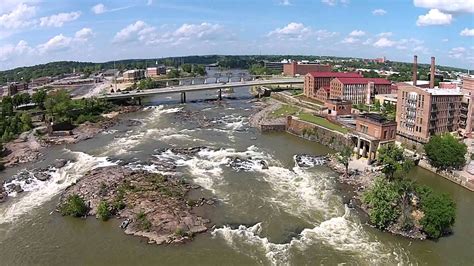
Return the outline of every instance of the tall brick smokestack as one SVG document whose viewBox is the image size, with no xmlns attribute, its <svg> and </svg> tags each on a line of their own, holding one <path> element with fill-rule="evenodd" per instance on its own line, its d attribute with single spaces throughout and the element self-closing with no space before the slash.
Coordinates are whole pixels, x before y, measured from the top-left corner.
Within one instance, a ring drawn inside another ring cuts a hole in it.
<svg viewBox="0 0 474 266">
<path fill-rule="evenodd" d="M 435 74 L 435 57 L 431 57 L 431 61 L 430 76 L 430 85 L 429 83 L 430 88 L 434 88 Z"/>
<path fill-rule="evenodd" d="M 418 79 L 417 74 L 417 55 L 414 55 L 413 70 L 413 79 L 412 77 L 413 86 L 416 86 L 417 84 L 417 77 Z"/>
</svg>

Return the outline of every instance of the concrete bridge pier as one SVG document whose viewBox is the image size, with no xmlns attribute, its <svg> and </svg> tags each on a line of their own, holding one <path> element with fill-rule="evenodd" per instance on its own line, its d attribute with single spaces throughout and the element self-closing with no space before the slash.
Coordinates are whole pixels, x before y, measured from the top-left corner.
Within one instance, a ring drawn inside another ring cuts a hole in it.
<svg viewBox="0 0 474 266">
<path fill-rule="evenodd" d="M 195 85 L 195 79 L 192 79 L 191 81 L 191 85 Z"/>
<path fill-rule="evenodd" d="M 169 87 L 169 81 L 166 81 L 166 87 Z"/>
<path fill-rule="evenodd" d="M 222 89 L 219 89 L 219 91 L 218 96 L 220 102 L 222 99 Z"/>
<path fill-rule="evenodd" d="M 181 86 L 182 86 L 182 81 L 180 79 L 178 85 Z"/>
<path fill-rule="evenodd" d="M 244 82 L 244 78 L 242 76 L 240 79 L 240 82 Z"/>
<path fill-rule="evenodd" d="M 181 94 L 181 103 L 186 103 L 186 92 L 181 92 L 180 96 Z"/>
<path fill-rule="evenodd" d="M 202 84 L 207 84 L 207 78 L 204 78 L 204 83 Z"/>
</svg>

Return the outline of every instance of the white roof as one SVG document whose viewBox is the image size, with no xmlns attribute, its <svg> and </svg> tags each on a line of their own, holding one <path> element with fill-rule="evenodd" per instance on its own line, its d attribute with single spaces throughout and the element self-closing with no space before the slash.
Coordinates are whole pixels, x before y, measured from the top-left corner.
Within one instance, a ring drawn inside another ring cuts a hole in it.
<svg viewBox="0 0 474 266">
<path fill-rule="evenodd" d="M 433 95 L 457 95 L 461 96 L 463 95 L 459 89 L 446 89 L 434 88 L 432 89 L 423 89 L 427 92 Z"/>
</svg>

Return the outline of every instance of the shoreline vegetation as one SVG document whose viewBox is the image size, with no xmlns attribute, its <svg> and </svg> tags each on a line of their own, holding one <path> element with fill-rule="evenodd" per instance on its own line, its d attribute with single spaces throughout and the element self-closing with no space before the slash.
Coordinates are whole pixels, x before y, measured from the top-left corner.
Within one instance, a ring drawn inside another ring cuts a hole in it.
<svg viewBox="0 0 474 266">
<path fill-rule="evenodd" d="M 337 153 L 328 156 L 327 166 L 339 174 L 337 180 L 343 184 L 350 185 L 355 195 L 353 200 L 349 201 L 351 205 L 363 211 L 368 217 L 371 225 L 381 230 L 409 238 L 422 240 L 427 239 L 436 239 L 451 233 L 451 228 L 455 221 L 456 206 L 454 202 L 448 195 L 435 192 L 431 188 L 420 185 L 409 179 L 409 171 L 416 165 L 411 157 L 404 156 L 403 149 L 390 145 L 379 150 L 378 167 L 363 172 L 349 169 L 349 163 L 354 159 L 351 148 L 346 148 Z M 264 103 L 257 114 L 261 123 L 268 119 L 275 119 L 275 114 L 285 114 L 298 115 L 300 111 L 273 100 Z"/>
</svg>

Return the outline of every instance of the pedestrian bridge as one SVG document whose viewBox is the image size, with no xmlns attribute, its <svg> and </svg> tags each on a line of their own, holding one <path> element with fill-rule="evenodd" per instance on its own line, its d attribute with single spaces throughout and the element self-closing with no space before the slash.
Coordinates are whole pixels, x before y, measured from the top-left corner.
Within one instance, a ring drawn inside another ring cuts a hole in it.
<svg viewBox="0 0 474 266">
<path fill-rule="evenodd" d="M 222 100 L 222 89 L 253 86 L 274 85 L 287 85 L 304 84 L 304 78 L 280 78 L 278 79 L 258 80 L 233 82 L 225 83 L 209 84 L 191 85 L 187 85 L 176 87 L 169 87 L 144 90 L 142 91 L 116 92 L 98 96 L 98 98 L 110 100 L 131 99 L 139 99 L 141 98 L 159 95 L 181 93 L 181 102 L 186 102 L 186 92 L 193 92 L 213 90 L 218 90 L 218 98 Z"/>
</svg>

